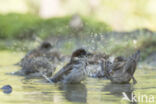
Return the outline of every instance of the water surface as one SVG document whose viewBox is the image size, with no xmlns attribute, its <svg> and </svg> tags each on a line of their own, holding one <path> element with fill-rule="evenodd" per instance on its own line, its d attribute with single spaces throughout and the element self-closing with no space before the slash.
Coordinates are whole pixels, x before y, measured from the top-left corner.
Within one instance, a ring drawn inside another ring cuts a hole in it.
<svg viewBox="0 0 156 104">
<path fill-rule="evenodd" d="M 131 103 L 125 100 L 122 100 L 123 96 L 122 92 L 126 92 L 124 93 L 131 98 L 132 94 L 138 98 L 142 95 L 146 95 L 147 99 L 142 99 L 145 101 L 141 102 L 138 102 L 138 104 L 146 104 L 146 100 L 147 100 L 148 104 L 150 104 L 149 102 L 150 96 L 154 96 L 155 103 L 151 103 L 151 104 L 155 104 L 156 102 L 156 70 L 148 69 L 142 69 L 138 68 L 135 74 L 135 76 L 138 82 L 136 85 L 131 84 L 127 84 L 123 85 L 115 84 L 110 83 L 110 81 L 101 79 L 88 78 L 83 82 L 80 84 L 75 84 L 69 85 L 71 84 L 66 85 L 60 84 L 53 84 L 45 83 L 43 79 L 26 79 L 25 77 L 19 76 L 14 76 L 7 73 L 14 72 L 20 69 L 21 68 L 13 65 L 17 62 L 22 58 L 24 54 L 22 53 L 16 53 L 5 51 L 1 51 L 0 54 L 0 87 L 1 87 L 8 84 L 12 86 L 14 91 L 10 94 L 4 94 L 1 90 L 0 93 L 0 104 L 56 104 L 62 104 L 73 103 L 77 104 L 81 103 L 98 104 L 127 104 Z M 134 103 L 131 104 L 135 104 L 135 101 Z"/>
</svg>

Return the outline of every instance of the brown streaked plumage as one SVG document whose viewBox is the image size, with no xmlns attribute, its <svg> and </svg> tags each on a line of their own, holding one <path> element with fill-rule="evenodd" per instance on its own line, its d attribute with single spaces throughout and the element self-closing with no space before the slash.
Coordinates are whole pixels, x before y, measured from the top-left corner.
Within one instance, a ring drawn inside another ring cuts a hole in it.
<svg viewBox="0 0 156 104">
<path fill-rule="evenodd" d="M 136 83 L 136 81 L 133 75 L 134 75 L 135 69 L 136 71 L 137 64 L 139 60 L 140 55 L 140 51 L 137 51 L 137 52 L 133 54 L 133 55 L 128 58 L 127 59 L 123 57 L 119 57 L 115 58 L 115 59 L 112 65 L 108 67 L 107 64 L 107 62 L 105 62 L 103 66 L 104 66 L 106 70 L 105 69 L 105 73 L 107 73 L 107 77 L 114 83 L 121 83 L 119 84 L 125 83 L 129 83 L 131 79 L 133 79 L 133 83 Z"/>
<path fill-rule="evenodd" d="M 48 59 L 44 57 L 35 57 L 37 58 L 32 58 L 27 60 L 25 63 L 25 64 L 22 65 L 22 69 L 14 73 L 16 75 L 20 75 L 30 77 L 42 77 L 44 75 L 48 77 L 51 77 L 55 70 L 55 66 L 54 65 L 50 63 Z"/>
<path fill-rule="evenodd" d="M 85 69 L 87 64 L 86 63 L 86 56 L 89 54 L 83 49 L 76 49 L 78 50 L 74 51 L 71 57 L 71 59 L 69 63 L 67 64 L 55 74 L 51 80 L 53 81 L 51 82 L 55 82 L 55 83 L 60 81 L 64 83 L 79 83 L 84 80 L 86 76 L 85 73 Z"/>
<path fill-rule="evenodd" d="M 32 50 L 25 55 L 24 58 L 20 59 L 22 60 L 16 65 L 18 65 L 22 67 L 28 60 L 39 57 L 45 57 L 50 61 L 53 63 L 56 63 L 61 60 L 61 58 L 60 53 L 54 50 L 53 49 L 52 51 L 53 47 L 49 42 L 44 42 L 37 48 Z"/>
<path fill-rule="evenodd" d="M 53 47 L 49 42 L 43 42 L 38 48 L 34 49 L 26 54 L 24 58 L 20 61 L 19 65 L 21 66 L 21 70 L 20 70 L 14 73 L 17 75 L 29 76 L 34 77 L 40 77 L 42 76 L 41 73 L 49 77 L 53 75 L 52 74 L 55 70 L 56 65 L 59 60 L 60 60 L 60 56 L 59 52 L 53 50 L 52 51 Z"/>
</svg>

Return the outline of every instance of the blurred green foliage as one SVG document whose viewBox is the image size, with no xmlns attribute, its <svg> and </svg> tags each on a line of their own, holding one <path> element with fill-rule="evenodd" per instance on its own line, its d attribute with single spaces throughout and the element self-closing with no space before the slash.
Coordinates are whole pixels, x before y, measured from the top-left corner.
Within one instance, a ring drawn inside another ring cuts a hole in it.
<svg viewBox="0 0 156 104">
<path fill-rule="evenodd" d="M 34 36 L 32 35 L 38 36 L 42 38 L 45 38 L 49 36 L 50 35 L 58 36 L 59 35 L 71 35 L 72 33 L 71 29 L 68 25 L 71 18 L 71 16 L 55 18 L 47 19 L 43 19 L 38 16 L 30 14 L 9 14 L 5 15 L 0 15 L 0 38 L 15 38 L 24 39 L 31 38 Z M 107 25 L 105 23 L 96 21 L 93 19 L 82 17 L 82 19 L 85 24 L 84 28 L 82 32 L 82 33 L 86 35 L 90 34 L 90 32 L 97 32 L 95 33 L 105 32 L 111 30 L 111 28 Z"/>
<path fill-rule="evenodd" d="M 33 35 L 30 33 L 34 31 L 36 26 L 37 26 L 37 22 L 38 24 L 40 20 L 41 19 L 37 17 L 32 15 L 18 14 L 10 14 L 6 15 L 0 15 L 0 38 L 15 38 L 24 37 L 22 36 L 27 37 L 27 35 Z"/>
<path fill-rule="evenodd" d="M 39 37 L 43 39 L 44 39 L 50 36 L 63 36 L 76 35 L 69 26 L 69 23 L 71 19 L 71 16 L 62 17 L 46 19 L 43 19 L 36 15 L 28 14 L 19 14 L 11 13 L 13 14 L 2 15 L 1 13 L 0 18 L 0 50 L 13 50 L 26 51 L 30 50 L 36 46 L 36 43 L 33 41 L 28 41 L 35 36 Z M 114 40 L 109 39 L 105 39 L 108 41 L 107 45 L 98 45 L 103 52 L 114 55 L 127 55 L 127 56 L 137 50 L 140 49 L 142 53 L 141 56 L 142 61 L 144 59 L 153 52 L 156 52 L 156 36 L 154 35 L 149 35 L 145 32 L 143 31 L 139 33 L 133 34 L 131 34 L 137 37 L 137 38 L 132 39 L 130 38 L 131 36 L 127 34 L 125 34 L 129 41 L 125 41 L 121 39 L 121 41 L 116 40 L 116 34 L 111 36 Z M 94 34 L 100 34 L 106 32 L 111 31 L 111 28 L 106 23 L 100 22 L 90 17 L 85 17 L 81 16 L 82 20 L 84 23 L 84 28 L 81 30 L 79 35 L 86 35 L 88 36 Z M 63 49 L 68 51 L 64 52 L 67 53 L 75 47 L 75 42 L 73 41 L 69 41 L 71 42 L 66 42 Z M 134 43 L 134 39 L 135 39 L 136 43 Z M 23 41 L 20 40 L 23 39 Z"/>
<path fill-rule="evenodd" d="M 139 38 L 136 39 L 136 43 L 134 45 L 134 40 L 130 39 L 128 40 L 130 41 L 123 41 L 111 44 L 108 45 L 112 46 L 110 50 L 109 49 L 109 53 L 111 53 L 113 55 L 124 55 L 128 56 L 138 50 L 142 51 L 141 52 L 141 60 L 143 60 L 147 58 L 148 56 L 149 55 L 155 52 L 156 52 L 156 35 L 149 35 L 145 33 L 143 34 L 137 37 Z"/>
</svg>

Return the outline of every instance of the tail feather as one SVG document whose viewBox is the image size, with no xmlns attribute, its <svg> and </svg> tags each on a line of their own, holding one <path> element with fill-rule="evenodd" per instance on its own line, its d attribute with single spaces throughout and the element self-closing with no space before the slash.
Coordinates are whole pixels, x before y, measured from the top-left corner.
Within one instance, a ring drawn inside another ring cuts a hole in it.
<svg viewBox="0 0 156 104">
<path fill-rule="evenodd" d="M 128 59 L 125 66 L 123 71 L 126 72 L 127 71 L 131 74 L 133 75 L 135 71 L 136 67 L 140 57 L 140 52 L 138 49 L 138 51 L 128 58 Z"/>
<path fill-rule="evenodd" d="M 140 50 L 139 50 L 130 57 L 129 58 L 127 61 L 123 71 L 126 72 L 128 72 L 131 76 L 133 80 L 134 83 L 136 83 L 136 81 L 133 75 L 134 74 L 139 60 L 140 56 Z"/>
</svg>

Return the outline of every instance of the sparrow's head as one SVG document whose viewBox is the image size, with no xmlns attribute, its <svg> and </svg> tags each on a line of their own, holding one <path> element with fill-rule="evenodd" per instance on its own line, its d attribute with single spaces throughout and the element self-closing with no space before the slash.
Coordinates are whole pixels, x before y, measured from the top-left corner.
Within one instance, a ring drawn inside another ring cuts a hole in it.
<svg viewBox="0 0 156 104">
<path fill-rule="evenodd" d="M 125 58 L 123 56 L 119 56 L 115 58 L 114 61 L 115 62 L 120 62 L 125 61 Z"/>
<path fill-rule="evenodd" d="M 78 58 L 84 58 L 89 56 L 92 55 L 92 54 L 88 52 L 84 49 L 82 48 L 80 48 L 76 50 L 72 53 L 71 60 L 72 61 L 74 59 L 78 59 L 76 58 L 80 59 Z"/>
<path fill-rule="evenodd" d="M 43 42 L 40 47 L 40 49 L 43 49 L 48 50 L 54 47 L 48 42 Z"/>
<path fill-rule="evenodd" d="M 85 49 L 81 48 L 76 50 L 72 53 L 72 58 L 76 57 L 80 58 L 86 56 L 87 56 L 88 53 Z"/>
</svg>

